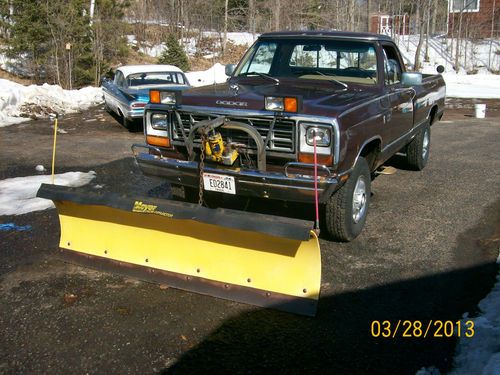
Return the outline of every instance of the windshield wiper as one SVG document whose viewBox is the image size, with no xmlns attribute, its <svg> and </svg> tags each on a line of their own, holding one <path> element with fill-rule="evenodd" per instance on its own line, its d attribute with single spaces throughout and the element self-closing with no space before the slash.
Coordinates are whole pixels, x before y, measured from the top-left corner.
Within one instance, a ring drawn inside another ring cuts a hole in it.
<svg viewBox="0 0 500 375">
<path fill-rule="evenodd" d="M 330 78 L 329 81 L 331 82 L 338 83 L 336 84 L 343 86 L 346 90 L 348 87 L 349 86 L 345 83 L 338 80 L 334 78 Z M 313 71 L 313 72 L 323 76 L 332 77 L 332 75 L 330 74 L 326 74 L 320 71 Z"/>
<path fill-rule="evenodd" d="M 261 77 L 266 78 L 273 81 L 277 84 L 281 83 L 280 82 L 279 79 L 276 78 L 271 76 L 271 75 L 265 73 L 255 72 L 247 72 L 245 73 L 240 73 L 239 76 L 244 76 L 257 75 Z"/>
</svg>

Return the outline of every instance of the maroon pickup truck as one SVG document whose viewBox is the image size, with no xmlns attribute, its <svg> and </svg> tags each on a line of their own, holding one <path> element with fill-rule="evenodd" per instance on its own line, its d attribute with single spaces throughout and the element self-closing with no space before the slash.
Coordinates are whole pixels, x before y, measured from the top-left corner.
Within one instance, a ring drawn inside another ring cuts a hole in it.
<svg viewBox="0 0 500 375">
<path fill-rule="evenodd" d="M 316 31 L 312 32 L 281 32 L 262 34 L 237 65 L 226 65 L 226 74 L 230 77 L 226 83 L 190 89 L 182 92 L 152 91 L 143 117 L 147 145 L 134 145 L 134 155 L 144 174 L 159 176 L 192 192 L 210 191 L 239 196 L 314 203 L 317 192 L 327 231 L 335 240 L 346 241 L 354 239 L 364 226 L 370 200 L 372 178 L 383 163 L 396 153 L 404 153 L 409 169 L 422 170 L 429 159 L 431 126 L 443 116 L 446 83 L 441 76 L 407 72 L 397 46 L 389 37 L 376 34 Z"/>
</svg>

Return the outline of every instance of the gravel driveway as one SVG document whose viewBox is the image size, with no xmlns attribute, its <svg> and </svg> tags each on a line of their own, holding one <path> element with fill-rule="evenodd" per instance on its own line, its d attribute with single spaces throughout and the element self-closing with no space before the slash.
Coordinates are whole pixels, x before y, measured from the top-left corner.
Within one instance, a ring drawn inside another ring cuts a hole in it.
<svg viewBox="0 0 500 375">
<path fill-rule="evenodd" d="M 458 320 L 466 312 L 473 316 L 477 302 L 491 289 L 497 269 L 495 262 L 500 246 L 500 116 L 477 120 L 467 116 L 463 109 L 447 113 L 444 121 L 433 126 L 430 163 L 421 173 L 403 170 L 397 156 L 388 163 L 399 169 L 395 175 L 377 177 L 372 185 L 373 195 L 365 230 L 359 238 L 348 244 L 335 243 L 322 238 L 322 293 L 317 318 L 308 318 L 217 299 L 87 269 L 61 262 L 56 256 L 59 228 L 55 209 L 17 216 L 1 216 L 0 222 L 33 226 L 29 232 L 0 232 L 0 373 L 75 373 L 144 374 L 161 372 L 186 374 L 211 372 L 224 373 L 352 373 L 413 374 L 423 366 L 435 366 L 444 372 L 451 368 L 456 338 L 408 338 L 399 333 L 392 338 L 371 337 L 372 321 Z M 60 119 L 60 128 L 67 132 L 58 136 L 57 172 L 94 170 L 98 175 L 90 187 L 127 193 L 166 195 L 169 189 L 159 180 L 143 177 L 131 158 L 130 145 L 143 139 L 142 134 L 130 134 L 101 109 Z M 50 166 L 52 134 L 50 122 L 38 120 L 0 129 L 0 178 L 34 175 L 36 164 Z M 311 208 L 271 206 L 256 200 L 250 205 L 251 209 L 313 218 Z"/>
</svg>

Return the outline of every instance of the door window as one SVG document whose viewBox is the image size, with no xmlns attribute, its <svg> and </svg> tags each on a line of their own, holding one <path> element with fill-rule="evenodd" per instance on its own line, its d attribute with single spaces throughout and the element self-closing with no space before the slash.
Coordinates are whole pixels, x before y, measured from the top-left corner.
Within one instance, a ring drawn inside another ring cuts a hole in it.
<svg viewBox="0 0 500 375">
<path fill-rule="evenodd" d="M 383 46 L 384 56 L 385 85 L 391 85 L 396 84 L 401 82 L 402 69 L 400 64 L 398 55 L 394 47 L 390 46 Z"/>
<path fill-rule="evenodd" d="M 269 74 L 276 50 L 276 43 L 269 42 L 271 43 L 260 43 L 257 49 L 254 53 L 252 57 L 248 60 L 245 63 L 239 74 L 251 73 L 252 72 L 262 73 Z"/>
</svg>

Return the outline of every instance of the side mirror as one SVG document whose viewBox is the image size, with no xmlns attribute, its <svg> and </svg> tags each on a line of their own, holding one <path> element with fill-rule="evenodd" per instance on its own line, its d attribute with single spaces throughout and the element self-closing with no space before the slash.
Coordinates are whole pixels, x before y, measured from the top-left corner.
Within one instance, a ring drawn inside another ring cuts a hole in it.
<svg viewBox="0 0 500 375">
<path fill-rule="evenodd" d="M 436 69 L 439 74 L 442 74 L 445 70 L 444 66 L 440 65 L 438 65 Z"/>
<path fill-rule="evenodd" d="M 403 72 L 402 75 L 401 81 L 402 85 L 409 86 L 417 86 L 422 85 L 422 73 L 414 72 Z"/>
<path fill-rule="evenodd" d="M 225 74 L 228 76 L 232 76 L 235 70 L 236 66 L 233 64 L 227 64 L 225 67 Z"/>
</svg>

